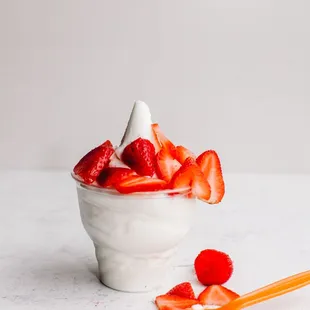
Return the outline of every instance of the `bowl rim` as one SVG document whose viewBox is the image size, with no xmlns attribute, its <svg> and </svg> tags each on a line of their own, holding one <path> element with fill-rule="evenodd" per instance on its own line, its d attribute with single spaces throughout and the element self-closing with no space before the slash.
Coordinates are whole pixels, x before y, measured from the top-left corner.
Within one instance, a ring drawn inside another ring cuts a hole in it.
<svg viewBox="0 0 310 310">
<path fill-rule="evenodd" d="M 148 196 L 160 196 L 164 194 L 169 195 L 175 194 L 176 195 L 185 195 L 190 193 L 191 191 L 191 187 L 189 186 L 184 188 L 172 189 L 168 189 L 156 191 L 140 192 L 136 192 L 128 194 L 124 194 L 119 192 L 115 189 L 103 188 L 99 186 L 86 184 L 75 174 L 71 171 L 71 177 L 74 179 L 78 186 L 86 190 L 97 192 L 107 195 L 114 195 L 125 197 L 130 197 L 137 196 L 135 197 Z"/>
</svg>

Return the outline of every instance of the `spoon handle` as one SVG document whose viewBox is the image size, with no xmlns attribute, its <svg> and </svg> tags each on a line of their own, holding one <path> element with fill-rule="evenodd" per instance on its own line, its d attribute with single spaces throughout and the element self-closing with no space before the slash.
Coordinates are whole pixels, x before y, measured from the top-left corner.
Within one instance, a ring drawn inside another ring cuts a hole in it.
<svg viewBox="0 0 310 310">
<path fill-rule="evenodd" d="M 267 300 L 287 293 L 293 291 L 309 284 L 310 284 L 310 270 L 303 272 L 289 277 L 273 283 L 259 289 L 255 290 L 240 297 L 234 300 L 225 306 L 224 305 L 223 310 L 236 309 L 242 309 L 253 305 Z"/>
</svg>

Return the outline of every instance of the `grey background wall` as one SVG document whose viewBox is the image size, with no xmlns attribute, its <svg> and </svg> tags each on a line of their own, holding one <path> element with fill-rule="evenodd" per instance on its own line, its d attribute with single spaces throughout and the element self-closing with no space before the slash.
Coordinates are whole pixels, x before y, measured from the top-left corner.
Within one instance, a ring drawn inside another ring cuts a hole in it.
<svg viewBox="0 0 310 310">
<path fill-rule="evenodd" d="M 215 148 L 220 155 L 226 172 L 237 173 L 310 173 L 310 145 L 308 137 L 310 132 L 310 56 L 310 2 L 306 0 L 224 0 L 220 1 L 196 0 L 191 1 L 171 0 L 148 1 L 144 0 L 120 1 L 95 0 L 91 1 L 67 0 L 0 0 L 0 169 L 39 169 L 43 168 L 70 169 L 87 150 L 109 137 L 116 144 L 121 138 L 134 100 L 139 99 L 148 103 L 152 111 L 154 121 L 158 121 L 168 136 L 175 142 L 187 146 L 198 153 L 209 148 Z"/>
</svg>

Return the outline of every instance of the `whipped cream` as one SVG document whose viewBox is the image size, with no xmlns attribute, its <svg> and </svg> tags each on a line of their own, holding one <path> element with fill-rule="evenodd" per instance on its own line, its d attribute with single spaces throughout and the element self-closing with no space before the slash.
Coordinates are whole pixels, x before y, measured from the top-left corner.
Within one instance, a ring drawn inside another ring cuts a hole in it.
<svg viewBox="0 0 310 310">
<path fill-rule="evenodd" d="M 129 167 L 119 159 L 115 153 L 111 156 L 109 164 L 109 168 L 110 167 L 125 168 L 128 168 L 129 170 Z"/>
<path fill-rule="evenodd" d="M 137 100 L 134 104 L 127 126 L 119 147 L 116 148 L 115 152 L 119 159 L 120 158 L 125 147 L 134 141 L 139 138 L 148 139 L 154 144 L 154 140 L 152 130 L 152 121 L 151 114 L 149 108 L 146 103 Z"/>
</svg>

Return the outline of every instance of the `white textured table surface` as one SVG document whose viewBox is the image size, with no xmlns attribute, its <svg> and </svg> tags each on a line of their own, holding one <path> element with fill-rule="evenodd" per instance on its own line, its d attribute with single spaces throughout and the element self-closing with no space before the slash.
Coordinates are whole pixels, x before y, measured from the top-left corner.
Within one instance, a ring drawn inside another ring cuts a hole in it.
<svg viewBox="0 0 310 310">
<path fill-rule="evenodd" d="M 156 309 L 152 302 L 158 292 L 143 294 L 132 294 L 116 292 L 101 285 L 96 276 L 96 264 L 93 247 L 80 222 L 75 186 L 68 173 L 62 172 L 8 172 L 0 172 L 0 309 L 48 310 L 53 309 L 69 310 L 80 309 L 109 309 L 113 310 L 132 309 L 141 310 Z M 310 269 L 310 176 L 266 175 L 226 175 L 227 193 L 224 202 L 218 206 L 200 205 L 196 224 L 189 236 L 183 243 L 171 272 L 171 283 L 166 283 L 160 294 L 178 282 L 190 280 L 197 291 L 202 289 L 194 278 L 192 264 L 199 251 L 206 248 L 214 248 L 229 252 L 235 263 L 235 272 L 232 278 L 226 285 L 241 294 L 294 273 Z M 310 306 L 310 286 L 290 294 L 251 308 L 255 309 L 308 310 Z"/>
</svg>

